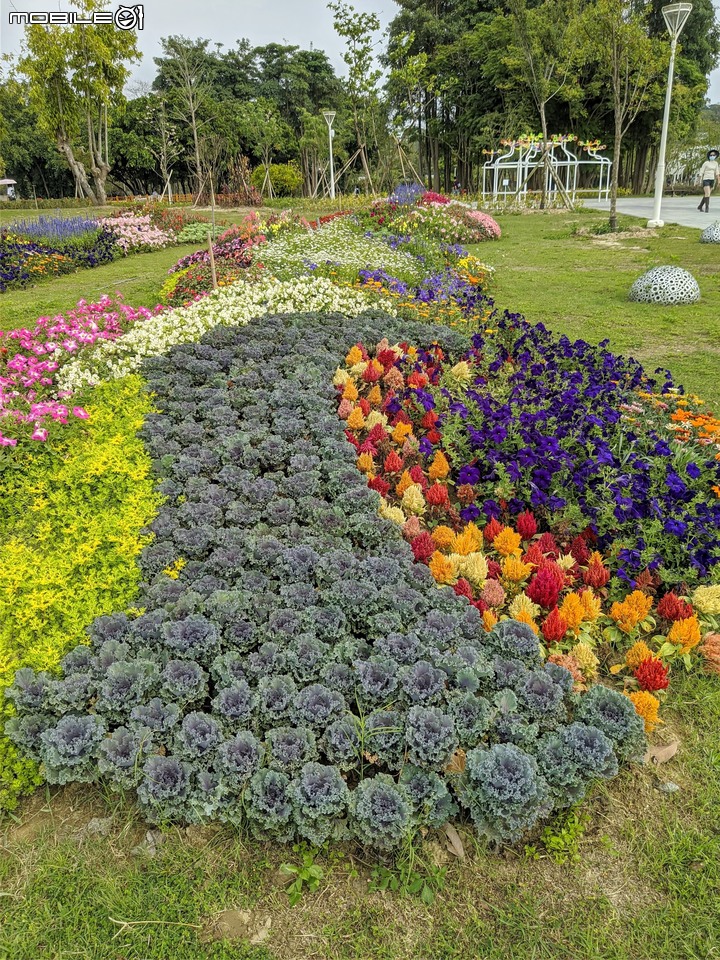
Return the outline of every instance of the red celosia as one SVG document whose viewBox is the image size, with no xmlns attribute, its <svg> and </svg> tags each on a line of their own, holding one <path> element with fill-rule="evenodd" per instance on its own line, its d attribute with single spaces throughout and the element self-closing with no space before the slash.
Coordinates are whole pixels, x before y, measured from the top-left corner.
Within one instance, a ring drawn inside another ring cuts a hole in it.
<svg viewBox="0 0 720 960">
<path fill-rule="evenodd" d="M 480 598 L 471 602 L 472 606 L 473 606 L 482 614 L 490 608 L 485 601 Z"/>
<path fill-rule="evenodd" d="M 372 456 L 375 456 L 377 453 L 377 449 L 373 443 L 367 438 L 358 448 L 359 453 L 368 453 Z"/>
<path fill-rule="evenodd" d="M 663 597 L 658 604 L 657 609 L 658 614 L 666 620 L 675 621 L 683 620 L 692 616 L 694 612 L 692 606 L 678 597 L 674 592 L 670 592 Z"/>
<path fill-rule="evenodd" d="M 383 497 L 387 496 L 390 490 L 390 484 L 379 476 L 377 476 L 368 482 L 368 486 L 379 493 Z"/>
<path fill-rule="evenodd" d="M 427 385 L 428 379 L 426 375 L 418 371 L 414 371 L 407 377 L 407 383 L 412 387 L 421 388 Z"/>
<path fill-rule="evenodd" d="M 488 577 L 491 579 L 499 579 L 502 575 L 502 569 L 500 564 L 495 560 L 488 560 Z"/>
<path fill-rule="evenodd" d="M 383 466 L 386 473 L 395 473 L 401 471 L 404 465 L 403 461 L 393 449 L 386 457 Z"/>
<path fill-rule="evenodd" d="M 384 372 L 381 365 L 377 365 L 373 362 L 369 362 L 362 374 L 362 378 L 365 382 L 374 383 L 378 381 Z"/>
<path fill-rule="evenodd" d="M 419 484 L 424 492 L 428 487 L 428 482 L 424 474 L 421 466 L 417 465 L 410 469 L 409 474 L 414 483 Z"/>
<path fill-rule="evenodd" d="M 516 530 L 520 533 L 523 540 L 529 540 L 537 533 L 537 524 L 534 516 L 531 512 L 526 510 L 518 516 L 515 525 Z"/>
<path fill-rule="evenodd" d="M 389 349 L 380 351 L 377 355 L 377 359 L 383 366 L 388 371 L 395 363 L 397 359 L 395 352 Z"/>
<path fill-rule="evenodd" d="M 439 418 L 437 413 L 431 409 L 425 413 L 421 421 L 421 426 L 426 429 L 431 429 L 435 424 Z"/>
<path fill-rule="evenodd" d="M 370 432 L 367 439 L 374 444 L 378 444 L 388 439 L 388 435 L 381 423 L 377 423 Z"/>
<path fill-rule="evenodd" d="M 401 423 L 411 424 L 412 422 L 410 418 L 406 412 L 400 409 L 393 417 L 390 422 L 393 427 Z"/>
<path fill-rule="evenodd" d="M 359 405 L 362 411 L 364 416 L 368 416 L 371 410 L 371 406 L 367 399 L 363 397 L 358 401 L 358 405 Z"/>
<path fill-rule="evenodd" d="M 541 631 L 545 640 L 549 645 L 560 641 L 566 633 L 568 626 L 567 622 L 555 605 L 541 626 Z"/>
<path fill-rule="evenodd" d="M 599 589 L 605 586 L 610 579 L 611 573 L 601 562 L 593 561 L 583 573 L 583 580 L 589 586 Z"/>
<path fill-rule="evenodd" d="M 417 562 L 425 562 L 429 560 L 436 551 L 436 546 L 431 536 L 428 532 L 423 532 L 412 540 L 411 545 L 414 557 Z"/>
<path fill-rule="evenodd" d="M 493 517 L 483 530 L 483 534 L 486 542 L 491 543 L 498 534 L 502 531 L 503 527 L 496 518 Z"/>
<path fill-rule="evenodd" d="M 352 431 L 348 430 L 345 430 L 345 435 L 347 440 L 351 443 L 358 449 L 360 445 L 359 442 L 354 435 Z"/>
<path fill-rule="evenodd" d="M 526 589 L 527 596 L 534 602 L 547 609 L 555 608 L 563 584 L 559 583 L 555 572 L 549 564 L 543 564 L 532 578 Z"/>
<path fill-rule="evenodd" d="M 538 542 L 538 544 L 543 554 L 556 558 L 558 555 L 558 547 L 554 537 L 551 533 L 547 532 L 542 534 Z"/>
<path fill-rule="evenodd" d="M 474 502 L 476 495 L 475 491 L 472 485 L 468 484 L 458 486 L 456 492 L 458 499 L 461 503 L 466 505 Z"/>
<path fill-rule="evenodd" d="M 638 667 L 634 670 L 634 675 L 642 689 L 650 692 L 665 689 L 669 686 L 669 672 L 659 659 L 651 657 L 642 661 Z"/>
<path fill-rule="evenodd" d="M 453 587 L 454 592 L 458 595 L 464 596 L 470 600 L 473 600 L 473 592 L 470 584 L 465 578 L 459 578 Z"/>
<path fill-rule="evenodd" d="M 578 564 L 585 565 L 589 558 L 590 554 L 585 539 L 581 536 L 577 536 L 572 542 L 569 550 L 570 554 L 574 557 Z"/>
<path fill-rule="evenodd" d="M 541 549 L 537 543 L 533 543 L 528 549 L 523 556 L 523 562 L 527 563 L 531 563 L 539 567 L 543 563 L 545 559 Z"/>
<path fill-rule="evenodd" d="M 443 506 L 449 502 L 447 487 L 444 485 L 439 483 L 435 483 L 426 490 L 425 494 L 425 498 L 428 504 L 432 506 Z"/>
<path fill-rule="evenodd" d="M 442 438 L 441 433 L 434 429 L 428 432 L 427 437 L 428 441 L 432 444 L 437 444 L 441 442 Z"/>
</svg>

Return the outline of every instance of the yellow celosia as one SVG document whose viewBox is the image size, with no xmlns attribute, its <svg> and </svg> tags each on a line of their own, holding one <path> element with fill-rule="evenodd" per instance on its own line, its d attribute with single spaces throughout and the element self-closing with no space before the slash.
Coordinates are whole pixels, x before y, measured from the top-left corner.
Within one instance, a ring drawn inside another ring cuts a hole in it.
<svg viewBox="0 0 720 960">
<path fill-rule="evenodd" d="M 536 604 L 524 593 L 520 593 L 512 601 L 508 609 L 508 614 L 515 619 L 520 619 L 521 614 L 525 615 L 527 619 L 522 622 L 530 622 L 535 620 L 540 614 L 541 610 L 540 606 Z"/>
<path fill-rule="evenodd" d="M 662 723 L 658 715 L 660 705 L 660 701 L 652 694 L 646 691 L 636 691 L 626 694 L 632 701 L 638 715 L 643 718 L 645 725 L 645 731 L 648 733 L 652 732 L 656 726 Z"/>
<path fill-rule="evenodd" d="M 520 583 L 529 577 L 533 569 L 533 565 L 525 563 L 515 555 L 511 555 L 503 558 L 501 562 L 501 568 L 503 576 L 508 580 L 515 583 Z"/>
<path fill-rule="evenodd" d="M 411 478 L 408 470 L 404 470 L 395 488 L 396 494 L 400 497 L 402 497 L 407 489 L 415 483 Z"/>
<path fill-rule="evenodd" d="M 363 356 L 362 352 L 358 346 L 354 345 L 346 354 L 345 361 L 348 367 L 351 367 L 363 360 Z"/>
<path fill-rule="evenodd" d="M 386 500 L 382 499 L 379 511 L 380 516 L 399 525 L 403 525 L 406 521 L 407 518 L 401 508 L 388 504 Z"/>
<path fill-rule="evenodd" d="M 345 370 L 338 367 L 335 372 L 332 382 L 334 386 L 344 386 L 349 379 L 349 373 Z"/>
<path fill-rule="evenodd" d="M 382 393 L 379 386 L 375 384 L 368 394 L 367 399 L 371 406 L 376 408 L 382 405 L 383 400 Z"/>
<path fill-rule="evenodd" d="M 623 632 L 630 633 L 647 617 L 652 606 L 652 598 L 636 589 L 622 601 L 613 603 L 609 616 L 614 620 Z"/>
<path fill-rule="evenodd" d="M 362 472 L 367 474 L 373 470 L 375 466 L 373 458 L 371 454 L 366 452 L 359 455 L 356 461 L 357 468 Z"/>
<path fill-rule="evenodd" d="M 709 615 L 720 615 L 720 584 L 709 586 L 703 586 L 697 587 L 692 596 L 692 605 L 698 612 Z"/>
<path fill-rule="evenodd" d="M 356 406 L 347 419 L 348 428 L 355 430 L 359 430 L 363 428 L 365 424 L 365 418 L 360 407 Z"/>
<path fill-rule="evenodd" d="M 510 527 L 505 527 L 493 538 L 493 545 L 501 556 L 511 556 L 509 555 L 521 556 L 522 552 L 520 548 L 521 539 L 521 535 L 512 530 Z"/>
<path fill-rule="evenodd" d="M 561 554 L 556 562 L 560 568 L 566 571 L 571 569 L 576 564 L 576 560 L 572 555 L 568 553 L 569 554 Z"/>
<path fill-rule="evenodd" d="M 450 585 L 455 583 L 457 579 L 454 566 L 452 562 L 437 550 L 430 559 L 429 564 L 429 569 L 437 583 Z"/>
<path fill-rule="evenodd" d="M 590 589 L 585 589 L 580 594 L 584 611 L 584 615 L 583 620 L 593 622 L 599 617 L 602 611 L 602 606 L 600 598 L 596 597 Z"/>
<path fill-rule="evenodd" d="M 405 441 L 412 433 L 412 425 L 402 422 L 397 424 L 392 433 L 392 440 L 397 444 L 402 445 Z"/>
<path fill-rule="evenodd" d="M 452 544 L 455 537 L 455 533 L 449 526 L 443 525 L 439 525 L 431 531 L 432 538 L 439 550 L 448 549 Z"/>
<path fill-rule="evenodd" d="M 428 470 L 429 479 L 433 481 L 447 477 L 450 472 L 450 465 L 442 451 L 438 450 L 435 455 L 431 464 Z"/>
<path fill-rule="evenodd" d="M 574 646 L 570 652 L 578 663 L 585 678 L 592 681 L 597 675 L 599 660 L 595 655 L 590 645 L 586 641 L 581 641 Z"/>
<path fill-rule="evenodd" d="M 450 371 L 450 375 L 452 378 L 460 383 L 465 383 L 470 381 L 472 377 L 472 372 L 469 364 L 465 361 L 460 361 L 452 367 Z"/>
<path fill-rule="evenodd" d="M 582 599 L 576 592 L 572 592 L 565 597 L 559 609 L 560 615 L 564 618 L 568 625 L 568 629 L 575 633 L 577 633 L 581 624 L 585 618 L 585 610 Z"/>
<path fill-rule="evenodd" d="M 535 634 L 538 634 L 539 630 L 538 626 L 526 611 L 522 610 L 516 617 L 514 617 L 517 621 L 528 625 L 532 629 Z"/>
<path fill-rule="evenodd" d="M 479 550 L 483 543 L 483 534 L 473 522 L 469 522 L 460 533 L 456 534 L 452 543 L 452 550 L 457 553 L 464 555 L 468 555 Z"/>
<path fill-rule="evenodd" d="M 387 427 L 388 421 L 386 415 L 377 410 L 371 410 L 371 411 L 366 418 L 365 423 L 365 428 L 369 431 L 373 429 L 378 423 L 384 427 Z"/>
<path fill-rule="evenodd" d="M 470 584 L 478 589 L 483 588 L 488 576 L 488 566 L 486 558 L 480 552 L 476 552 L 461 557 L 459 564 L 459 569 L 460 575 L 470 582 Z"/>
<path fill-rule="evenodd" d="M 361 378 L 364 372 L 368 365 L 366 361 L 361 361 L 351 366 L 349 371 L 351 375 L 355 378 Z"/>
<path fill-rule="evenodd" d="M 483 622 L 486 630 L 491 631 L 498 622 L 497 616 L 490 610 L 483 611 Z"/>
<path fill-rule="evenodd" d="M 357 388 L 352 379 L 348 378 L 345 383 L 342 395 L 343 399 L 346 399 L 354 403 L 358 399 L 359 395 Z"/>
<path fill-rule="evenodd" d="M 407 513 L 420 516 L 425 513 L 426 508 L 426 504 L 421 488 L 419 484 L 412 484 L 404 492 L 402 498 L 402 506 Z"/>
<path fill-rule="evenodd" d="M 700 626 L 697 616 L 693 616 L 673 623 L 668 634 L 668 640 L 674 644 L 680 645 L 680 653 L 683 654 L 687 653 L 700 643 L 701 637 Z"/>
<path fill-rule="evenodd" d="M 625 661 L 628 667 L 634 670 L 645 660 L 655 657 L 653 652 L 645 642 L 641 641 L 636 641 L 629 649 L 626 654 Z"/>
</svg>

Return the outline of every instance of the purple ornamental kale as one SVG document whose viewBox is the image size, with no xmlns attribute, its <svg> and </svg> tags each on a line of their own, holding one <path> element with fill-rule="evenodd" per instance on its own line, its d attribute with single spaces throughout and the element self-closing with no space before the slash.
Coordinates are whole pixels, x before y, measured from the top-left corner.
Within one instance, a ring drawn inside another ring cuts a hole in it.
<svg viewBox="0 0 720 960">
<path fill-rule="evenodd" d="M 414 824 L 412 800 L 404 787 L 397 785 L 391 777 L 385 774 L 377 774 L 375 777 L 363 779 L 351 793 L 349 804 L 349 826 L 356 837 L 362 844 L 384 851 L 392 850 L 411 834 Z"/>
</svg>

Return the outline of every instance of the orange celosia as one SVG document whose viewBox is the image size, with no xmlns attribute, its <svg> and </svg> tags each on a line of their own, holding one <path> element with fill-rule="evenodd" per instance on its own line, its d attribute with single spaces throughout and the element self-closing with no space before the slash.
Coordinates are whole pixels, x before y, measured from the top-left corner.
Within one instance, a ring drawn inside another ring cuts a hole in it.
<svg viewBox="0 0 720 960">
<path fill-rule="evenodd" d="M 363 428 L 365 424 L 365 418 L 361 409 L 358 405 L 354 409 L 347 420 L 347 427 L 353 430 L 359 430 Z"/>
<path fill-rule="evenodd" d="M 412 435 L 413 428 L 411 424 L 401 422 L 397 424 L 392 433 L 392 439 L 396 444 L 401 445 L 404 443 L 408 436 Z"/>
<path fill-rule="evenodd" d="M 455 535 L 452 544 L 452 552 L 464 555 L 468 555 L 478 551 L 482 547 L 483 541 L 483 537 L 482 533 L 474 523 L 469 522 L 461 532 Z"/>
<path fill-rule="evenodd" d="M 623 632 L 630 633 L 647 617 L 652 607 L 652 598 L 636 589 L 622 601 L 613 603 L 609 616 L 614 620 Z"/>
<path fill-rule="evenodd" d="M 363 453 L 358 456 L 356 463 L 358 469 L 364 473 L 368 473 L 374 469 L 375 464 L 372 455 L 369 453 Z"/>
<path fill-rule="evenodd" d="M 353 402 L 357 400 L 359 395 L 356 387 L 353 381 L 349 379 L 345 384 L 342 395 L 343 399 L 349 400 Z"/>
<path fill-rule="evenodd" d="M 503 558 L 501 562 L 502 575 L 508 580 L 512 582 L 519 583 L 528 578 L 533 569 L 533 564 L 525 563 L 515 555 L 511 555 Z"/>
<path fill-rule="evenodd" d="M 704 668 L 705 672 L 720 675 L 720 633 L 708 633 L 705 638 L 703 644 L 699 647 L 699 651 L 702 655 L 704 660 Z"/>
<path fill-rule="evenodd" d="M 594 622 L 599 616 L 601 612 L 601 602 L 600 598 L 596 597 L 591 590 L 583 590 L 579 595 L 582 601 L 584 613 L 583 619 L 587 621 Z"/>
<path fill-rule="evenodd" d="M 637 691 L 626 694 L 632 701 L 638 715 L 643 718 L 645 725 L 645 731 L 648 733 L 652 732 L 656 726 L 662 722 L 659 718 L 658 714 L 660 705 L 660 701 L 652 694 L 646 691 Z"/>
<path fill-rule="evenodd" d="M 576 592 L 572 592 L 565 597 L 559 609 L 560 615 L 564 618 L 568 625 L 568 629 L 575 633 L 577 633 L 581 624 L 585 618 L 585 609 L 582 598 Z"/>
<path fill-rule="evenodd" d="M 483 611 L 483 620 L 486 631 L 491 631 L 497 623 L 498 619 L 496 615 L 490 610 Z"/>
<path fill-rule="evenodd" d="M 635 669 L 644 661 L 655 657 L 653 651 L 642 641 L 638 641 L 627 651 L 625 661 L 628 667 Z"/>
<path fill-rule="evenodd" d="M 428 474 L 430 480 L 444 479 L 450 472 L 450 464 L 442 451 L 438 450 L 435 455 L 433 460 L 429 467 Z"/>
<path fill-rule="evenodd" d="M 501 556 L 507 556 L 514 555 L 518 557 L 522 555 L 522 551 L 520 547 L 521 539 L 521 535 L 513 530 L 509 527 L 505 527 L 493 538 L 493 545 Z"/>
<path fill-rule="evenodd" d="M 436 551 L 429 560 L 429 568 L 436 582 L 442 584 L 454 584 L 457 580 L 454 564 L 440 552 Z"/>
<path fill-rule="evenodd" d="M 668 634 L 668 640 L 674 644 L 681 645 L 680 653 L 683 654 L 687 653 L 701 642 L 700 623 L 694 615 L 685 619 L 674 622 Z"/>
<path fill-rule="evenodd" d="M 527 624 L 532 629 L 535 634 L 538 634 L 539 630 L 538 626 L 528 612 L 522 609 L 514 618 L 516 621 Z"/>
<path fill-rule="evenodd" d="M 455 533 L 449 526 L 443 525 L 439 525 L 431 531 L 432 538 L 439 550 L 448 549 L 452 544 L 455 537 Z"/>
<path fill-rule="evenodd" d="M 395 489 L 398 496 L 402 497 L 405 491 L 414 484 L 414 482 L 410 475 L 408 470 L 404 470 L 400 480 L 396 485 Z"/>
<path fill-rule="evenodd" d="M 378 385 L 376 383 L 368 394 L 367 399 L 371 406 L 375 408 L 380 407 L 383 401 L 382 393 Z"/>
<path fill-rule="evenodd" d="M 362 352 L 358 346 L 354 345 L 349 351 L 345 357 L 345 361 L 348 366 L 351 367 L 363 360 L 363 356 Z"/>
</svg>

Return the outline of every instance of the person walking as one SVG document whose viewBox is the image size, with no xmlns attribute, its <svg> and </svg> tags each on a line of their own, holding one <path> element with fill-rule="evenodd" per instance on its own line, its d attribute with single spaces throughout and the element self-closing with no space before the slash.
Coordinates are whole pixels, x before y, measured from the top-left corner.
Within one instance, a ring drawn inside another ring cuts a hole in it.
<svg viewBox="0 0 720 960">
<path fill-rule="evenodd" d="M 707 158 L 700 172 L 700 178 L 702 182 L 704 196 L 701 200 L 698 210 L 702 212 L 709 212 L 709 201 L 712 190 L 716 183 L 720 182 L 720 162 L 719 164 L 720 152 L 714 149 L 707 152 Z"/>
</svg>

